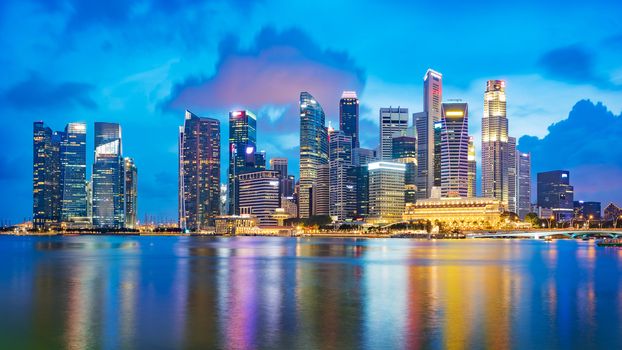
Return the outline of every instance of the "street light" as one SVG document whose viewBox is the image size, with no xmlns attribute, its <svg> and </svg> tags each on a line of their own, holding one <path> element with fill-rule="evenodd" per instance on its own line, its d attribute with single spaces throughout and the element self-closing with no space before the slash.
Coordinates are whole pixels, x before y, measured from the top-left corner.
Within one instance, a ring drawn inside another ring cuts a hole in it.
<svg viewBox="0 0 622 350">
<path fill-rule="evenodd" d="M 555 219 L 554 218 L 554 217 L 555 216 L 551 215 L 548 220 L 549 228 L 549 229 L 553 228 L 551 226 L 551 220 Z"/>
<path fill-rule="evenodd" d="M 622 219 L 622 215 L 618 215 L 620 216 L 616 217 L 615 224 L 614 228 L 617 229 L 618 221 L 620 219 Z"/>
<path fill-rule="evenodd" d="M 593 215 L 589 215 L 588 219 L 589 217 L 588 224 L 588 229 L 590 228 L 590 224 L 592 219 L 593 219 Z"/>
</svg>

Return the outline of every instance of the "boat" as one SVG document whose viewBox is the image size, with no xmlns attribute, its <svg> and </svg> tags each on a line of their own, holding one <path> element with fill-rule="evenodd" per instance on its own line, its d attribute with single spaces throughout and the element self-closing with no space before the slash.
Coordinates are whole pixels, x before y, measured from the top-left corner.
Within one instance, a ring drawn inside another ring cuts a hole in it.
<svg viewBox="0 0 622 350">
<path fill-rule="evenodd" d="M 553 241 L 552 240 L 552 237 L 550 236 L 545 236 L 544 239 L 544 241 L 549 242 Z"/>
<path fill-rule="evenodd" d="M 595 243 L 599 246 L 606 247 L 622 247 L 622 239 L 614 238 L 610 238 L 606 239 L 599 240 Z"/>
</svg>

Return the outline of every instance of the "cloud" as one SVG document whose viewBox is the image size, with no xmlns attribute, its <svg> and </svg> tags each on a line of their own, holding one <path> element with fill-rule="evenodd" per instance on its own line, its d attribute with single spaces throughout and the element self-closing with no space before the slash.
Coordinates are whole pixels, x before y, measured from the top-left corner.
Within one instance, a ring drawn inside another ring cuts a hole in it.
<svg viewBox="0 0 622 350">
<path fill-rule="evenodd" d="M 240 47 L 237 37 L 230 36 L 221 41 L 219 51 L 219 58 L 214 74 L 208 77 L 202 76 L 191 76 L 174 86 L 170 98 L 164 106 L 173 109 L 195 108 L 203 110 L 228 110 L 241 106 L 259 111 L 264 105 L 281 106 L 296 106 L 300 91 L 310 91 L 323 106 L 328 115 L 335 113 L 342 90 L 362 90 L 365 83 L 365 73 L 346 52 L 323 49 L 305 33 L 298 29 L 291 29 L 279 32 L 269 27 L 261 30 L 251 47 L 246 49 Z"/>
<path fill-rule="evenodd" d="M 57 109 L 80 107 L 88 109 L 97 109 L 97 104 L 90 96 L 94 88 L 92 85 L 78 82 L 63 82 L 57 83 L 48 81 L 44 79 L 36 73 L 31 73 L 28 78 L 15 84 L 2 92 L 0 99 L 9 105 L 15 108 L 30 110 Z"/>
<path fill-rule="evenodd" d="M 533 174 L 544 171 L 560 169 L 570 170 L 572 183 L 578 196 L 587 196 L 605 202 L 612 199 L 622 200 L 622 182 L 619 176 L 622 172 L 622 148 L 619 144 L 622 131 L 622 115 L 616 116 L 601 103 L 595 104 L 588 100 L 580 100 L 573 108 L 566 119 L 549 126 L 547 135 L 542 138 L 531 136 L 522 136 L 519 141 L 519 149 L 523 152 L 531 152 Z"/>
<path fill-rule="evenodd" d="M 551 50 L 542 55 L 538 62 L 539 66 L 543 69 L 545 74 L 551 78 L 572 83 L 585 84 L 590 84 L 600 88 L 617 90 L 622 89 L 622 86 L 612 83 L 609 78 L 596 71 L 594 55 L 585 48 L 578 45 L 572 45 Z"/>
</svg>

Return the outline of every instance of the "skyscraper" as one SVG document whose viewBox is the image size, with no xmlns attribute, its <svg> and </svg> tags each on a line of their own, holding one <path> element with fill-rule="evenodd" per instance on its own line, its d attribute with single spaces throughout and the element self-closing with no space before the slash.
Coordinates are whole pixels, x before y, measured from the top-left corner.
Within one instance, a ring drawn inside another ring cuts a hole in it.
<svg viewBox="0 0 622 350">
<path fill-rule="evenodd" d="M 288 175 L 288 159 L 286 158 L 276 158 L 276 157 L 270 159 L 270 170 L 278 171 L 280 174 L 281 178 L 285 177 L 285 179 Z"/>
<path fill-rule="evenodd" d="M 469 137 L 468 156 L 468 190 L 467 197 L 476 197 L 477 191 L 476 163 L 476 152 L 474 144 L 474 140 L 472 136 Z"/>
<path fill-rule="evenodd" d="M 468 107 L 467 103 L 454 102 L 454 103 L 442 103 L 441 155 L 441 193 L 442 197 L 467 197 L 469 184 L 468 181 L 468 149 L 469 145 L 468 126 Z"/>
<path fill-rule="evenodd" d="M 352 153 L 352 159 L 353 167 L 349 169 L 348 174 L 350 178 L 350 182 L 354 183 L 356 196 L 355 197 L 355 217 L 368 217 L 369 191 L 369 180 L 367 164 L 377 161 L 377 154 L 375 150 L 363 148 L 353 148 Z"/>
<path fill-rule="evenodd" d="M 125 156 L 124 160 L 125 202 L 125 227 L 133 229 L 136 227 L 137 217 L 137 168 L 133 159 Z"/>
<path fill-rule="evenodd" d="M 200 231 L 211 225 L 215 216 L 219 215 L 220 173 L 220 122 L 216 119 L 199 117 L 186 110 L 184 126 L 180 130 L 180 154 L 179 179 L 180 205 L 179 222 L 180 228 L 192 231 Z"/>
<path fill-rule="evenodd" d="M 508 151 L 508 163 L 507 167 L 508 187 L 508 207 L 507 209 L 509 212 L 518 213 L 518 209 L 517 205 L 518 201 L 517 196 L 517 188 L 518 184 L 517 179 L 517 157 L 516 142 L 516 138 L 512 137 L 508 137 L 508 141 L 507 145 Z"/>
<path fill-rule="evenodd" d="M 327 130 L 325 126 L 325 115 L 321 106 L 309 92 L 301 92 L 300 97 L 300 182 L 299 205 L 299 214 L 301 218 L 307 218 L 317 212 L 313 207 L 318 205 L 319 201 L 325 200 L 323 195 L 314 195 L 314 186 L 317 193 L 318 181 L 326 181 L 325 187 L 328 188 L 328 176 L 321 179 L 318 175 L 319 168 L 323 165 L 328 165 L 328 145 Z M 328 198 L 326 195 L 326 199 L 325 207 L 328 208 Z M 328 169 L 326 169 L 326 176 L 328 173 Z"/>
<path fill-rule="evenodd" d="M 404 189 L 405 195 L 405 203 L 416 203 L 416 194 L 417 158 L 417 140 L 415 136 L 414 128 L 407 128 L 406 130 L 398 134 L 394 135 L 393 140 L 392 153 L 393 151 L 393 161 L 400 163 L 405 164 L 406 168 L 405 175 L 405 185 Z"/>
<path fill-rule="evenodd" d="M 406 169 L 405 164 L 393 162 L 375 162 L 368 164 L 369 180 L 369 216 L 377 220 L 390 222 L 401 220 L 404 210 L 404 176 Z"/>
<path fill-rule="evenodd" d="M 573 206 L 574 190 L 570 183 L 569 171 L 563 170 L 557 170 L 553 171 L 543 172 L 537 174 L 537 205 L 542 208 L 552 209 L 556 219 L 563 221 L 569 220 L 573 217 L 573 213 L 574 205 Z"/>
<path fill-rule="evenodd" d="M 348 176 L 348 172 L 352 165 L 352 147 L 353 139 L 342 131 L 331 131 L 329 135 L 329 212 L 330 216 L 336 216 L 338 220 L 342 221 L 355 215 L 356 205 L 356 197 L 354 185 L 352 178 Z"/>
<path fill-rule="evenodd" d="M 405 130 L 408 126 L 408 109 L 399 107 L 396 108 L 391 107 L 387 108 L 380 108 L 379 114 L 380 134 L 378 159 L 382 160 L 391 161 L 393 156 L 392 147 L 392 139 L 394 134 Z"/>
<path fill-rule="evenodd" d="M 442 147 L 441 138 L 441 134 L 443 129 L 443 125 L 441 121 L 439 121 L 434 123 L 434 129 L 433 146 L 434 144 L 432 175 L 433 180 L 432 185 L 433 185 L 430 190 L 430 198 L 440 198 L 441 194 L 441 151 Z"/>
<path fill-rule="evenodd" d="M 339 129 L 347 136 L 352 137 L 352 147 L 356 148 L 360 147 L 359 136 L 359 101 L 355 91 L 344 91 L 340 99 L 339 112 Z"/>
<path fill-rule="evenodd" d="M 482 197 L 500 199 L 504 205 L 508 204 L 509 189 L 508 174 L 509 161 L 508 142 L 508 121 L 506 115 L 506 105 L 505 82 L 500 80 L 488 80 L 484 100 L 484 113 L 482 121 Z"/>
<path fill-rule="evenodd" d="M 238 184 L 236 179 L 238 175 L 255 170 L 256 158 L 257 151 L 256 148 L 256 117 L 252 112 L 245 110 L 240 111 L 233 111 L 229 113 L 229 169 L 228 176 L 229 184 L 228 188 L 229 202 L 229 213 L 232 215 L 239 214 Z M 264 170 L 265 168 L 265 158 L 264 160 Z"/>
<path fill-rule="evenodd" d="M 273 226 L 277 224 L 277 220 L 272 217 L 276 209 L 281 206 L 281 195 L 279 187 L 280 172 L 269 170 L 250 172 L 239 175 L 239 193 L 240 215 L 250 215 L 258 218 L 259 222 L 259 226 Z"/>
<path fill-rule="evenodd" d="M 87 217 L 86 176 L 86 125 L 83 123 L 69 123 L 62 134 L 60 146 L 60 173 L 61 195 L 61 220 L 66 222 L 73 218 L 83 218 Z"/>
<path fill-rule="evenodd" d="M 93 186 L 93 226 L 97 228 L 116 229 L 124 228 L 125 217 L 124 196 L 125 192 L 124 163 L 122 155 L 122 143 L 121 128 L 119 124 L 113 123 L 95 122 L 95 153 L 92 176 Z"/>
<path fill-rule="evenodd" d="M 517 167 L 517 189 L 518 209 L 517 213 L 522 221 L 531 210 L 531 153 L 522 153 L 518 152 Z"/>
<path fill-rule="evenodd" d="M 59 156 L 60 146 L 60 137 L 41 121 L 33 123 L 33 227 L 37 230 L 48 230 L 57 226 L 60 218 L 61 201 L 60 184 L 60 160 Z"/>
<path fill-rule="evenodd" d="M 417 184 L 418 198 L 423 199 L 430 198 L 432 189 L 434 185 L 434 175 L 433 171 L 434 167 L 434 124 L 440 122 L 441 116 L 442 90 L 442 74 L 441 74 L 429 68 L 424 77 L 424 111 L 422 112 L 413 114 L 414 123 L 416 127 L 418 144 L 418 165 Z"/>
</svg>

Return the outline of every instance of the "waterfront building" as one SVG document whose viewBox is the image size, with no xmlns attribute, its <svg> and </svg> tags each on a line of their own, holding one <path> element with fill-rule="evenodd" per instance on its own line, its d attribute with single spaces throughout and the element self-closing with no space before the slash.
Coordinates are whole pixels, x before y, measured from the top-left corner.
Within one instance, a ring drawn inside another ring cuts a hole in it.
<svg viewBox="0 0 622 350">
<path fill-rule="evenodd" d="M 601 202 L 587 201 L 573 201 L 574 213 L 574 218 L 581 218 L 593 220 L 600 220 L 602 216 L 601 215 Z"/>
<path fill-rule="evenodd" d="M 517 195 L 516 193 L 518 210 L 517 214 L 523 221 L 525 217 L 531 210 L 531 153 L 522 153 L 517 151 Z"/>
<path fill-rule="evenodd" d="M 351 218 L 355 215 L 356 207 L 356 196 L 353 179 L 348 174 L 349 170 L 352 166 L 352 147 L 353 141 L 351 137 L 347 135 L 342 131 L 329 131 L 329 215 L 336 217 L 338 221 L 342 221 Z"/>
<path fill-rule="evenodd" d="M 256 148 L 256 116 L 251 112 L 247 110 L 229 112 L 229 158 L 228 181 L 228 192 L 229 214 L 234 215 L 239 214 L 239 200 L 238 196 L 239 190 L 237 180 L 238 175 L 256 170 L 256 165 L 257 161 L 261 161 L 261 156 L 256 158 L 257 151 Z M 265 158 L 264 160 L 264 169 L 265 167 Z"/>
<path fill-rule="evenodd" d="M 556 170 L 554 171 L 542 172 L 537 174 L 537 205 L 542 208 L 547 208 L 551 209 L 556 220 L 561 221 L 566 221 L 572 219 L 574 207 L 573 202 L 574 190 L 570 183 L 569 171 L 563 170 Z"/>
<path fill-rule="evenodd" d="M 214 219 L 214 229 L 215 234 L 220 235 L 233 235 L 246 233 L 249 230 L 258 226 L 259 222 L 258 218 L 245 215 L 235 215 L 231 216 L 227 215 L 228 216 L 219 216 Z"/>
<path fill-rule="evenodd" d="M 474 140 L 472 136 L 469 137 L 468 154 L 468 186 L 467 197 L 477 197 L 477 190 L 476 161 L 476 152 L 474 144 Z"/>
<path fill-rule="evenodd" d="M 205 230 L 213 224 L 213 219 L 219 215 L 220 173 L 220 123 L 217 119 L 207 118 L 201 118 L 186 110 L 185 115 L 184 127 L 180 127 L 179 144 L 179 225 L 182 230 L 197 231 Z"/>
<path fill-rule="evenodd" d="M 400 163 L 405 164 L 406 168 L 405 175 L 405 185 L 404 189 L 405 199 L 405 203 L 413 203 L 416 201 L 417 189 L 416 185 L 417 167 L 417 141 L 414 128 L 409 128 L 394 135 L 392 148 L 393 156 L 393 161 Z"/>
<path fill-rule="evenodd" d="M 94 227 L 102 229 L 120 229 L 124 227 L 125 219 L 125 203 L 124 199 L 125 191 L 124 163 L 122 155 L 122 138 L 120 125 L 116 123 L 95 122 L 94 147 L 95 151 L 92 175 L 93 189 L 93 216 L 92 221 Z"/>
<path fill-rule="evenodd" d="M 61 201 L 60 184 L 60 137 L 41 121 L 33 123 L 33 228 L 36 230 L 49 230 L 56 227 L 60 218 Z"/>
<path fill-rule="evenodd" d="M 501 200 L 504 204 L 508 203 L 509 190 L 508 173 L 509 163 L 508 140 L 508 120 L 506 114 L 506 103 L 505 82 L 501 80 L 488 80 L 484 98 L 484 113 L 482 121 L 482 196 L 488 198 L 493 198 Z"/>
<path fill-rule="evenodd" d="M 415 204 L 407 204 L 404 215 L 404 220 L 415 221 L 422 220 L 429 221 L 434 225 L 439 225 L 443 226 L 447 229 L 455 228 L 464 230 L 469 229 L 494 229 L 499 227 L 502 221 L 502 214 L 504 210 L 503 204 L 499 200 L 488 198 L 460 198 L 455 197 L 447 198 L 418 200 Z"/>
<path fill-rule="evenodd" d="M 67 222 L 74 218 L 83 218 L 87 217 L 86 176 L 86 124 L 82 123 L 69 123 L 62 134 L 60 144 L 60 174 L 61 208 L 61 221 Z"/>
<path fill-rule="evenodd" d="M 378 157 L 380 161 L 391 161 L 393 153 L 392 150 L 392 141 L 393 135 L 405 130 L 408 126 L 408 109 L 399 107 L 396 108 L 391 107 L 387 108 L 380 108 L 379 114 L 380 136 Z"/>
<path fill-rule="evenodd" d="M 467 103 L 455 102 L 442 104 L 441 131 L 441 148 L 440 152 L 441 158 L 440 163 L 441 171 L 441 197 L 468 197 L 468 172 L 469 167 L 468 158 L 469 137 L 468 132 L 468 107 Z"/>
<path fill-rule="evenodd" d="M 136 228 L 137 222 L 137 168 L 133 158 L 125 157 L 124 159 L 125 193 L 125 227 L 132 229 Z"/>
<path fill-rule="evenodd" d="M 300 98 L 300 184 L 298 201 L 299 209 L 299 214 L 301 218 L 307 218 L 313 215 L 317 215 L 325 210 L 326 216 L 328 213 L 328 143 L 327 130 L 325 126 L 325 115 L 321 106 L 309 92 L 301 92 Z M 326 164 L 325 176 L 320 176 L 319 171 Z M 323 199 L 327 202 L 322 203 Z"/>
<path fill-rule="evenodd" d="M 518 214 L 518 207 L 517 188 L 518 184 L 517 171 L 517 159 L 516 138 L 512 137 L 508 137 L 508 141 L 507 145 L 508 151 L 508 164 L 507 168 L 508 186 L 508 211 L 514 213 Z"/>
<path fill-rule="evenodd" d="M 283 208 L 286 214 L 287 213 L 288 214 L 290 218 L 297 218 L 298 216 L 298 207 L 296 202 L 293 196 L 286 196 L 282 195 L 281 198 L 281 208 Z"/>
<path fill-rule="evenodd" d="M 391 222 L 400 220 L 404 212 L 404 178 L 407 165 L 395 162 L 381 162 L 368 163 L 369 189 L 369 215 L 375 222 Z"/>
<path fill-rule="evenodd" d="M 344 91 L 341 97 L 339 107 L 339 129 L 347 136 L 351 137 L 352 141 L 352 148 L 356 148 L 360 147 L 359 136 L 359 101 L 355 91 Z"/>
<path fill-rule="evenodd" d="M 424 111 L 413 114 L 414 123 L 417 131 L 418 151 L 417 190 L 417 198 L 420 199 L 430 198 L 435 179 L 433 170 L 435 157 L 435 132 L 434 124 L 440 122 L 441 116 L 442 90 L 442 74 L 429 68 L 424 77 L 424 96 L 423 101 Z"/>
<path fill-rule="evenodd" d="M 604 220 L 607 221 L 613 221 L 620 220 L 621 224 L 622 222 L 622 208 L 613 203 L 610 203 L 604 210 Z"/>
<path fill-rule="evenodd" d="M 257 218 L 259 222 L 259 226 L 272 226 L 276 225 L 277 221 L 272 215 L 274 214 L 276 209 L 281 207 L 281 192 L 279 186 L 280 172 L 271 170 L 263 170 L 238 175 L 239 181 L 239 201 L 240 215 L 249 215 Z"/>
</svg>

